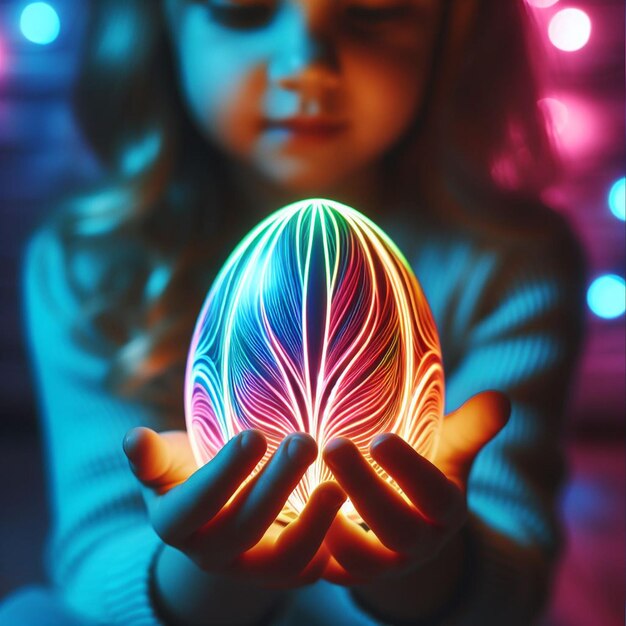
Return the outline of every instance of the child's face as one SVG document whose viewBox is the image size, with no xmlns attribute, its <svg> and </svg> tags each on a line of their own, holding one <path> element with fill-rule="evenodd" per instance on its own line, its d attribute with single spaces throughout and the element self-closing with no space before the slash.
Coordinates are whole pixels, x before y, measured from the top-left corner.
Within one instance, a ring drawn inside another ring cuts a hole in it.
<svg viewBox="0 0 626 626">
<path fill-rule="evenodd" d="M 283 189 L 320 193 L 368 170 L 395 144 L 411 124 L 424 98 L 425 83 L 429 73 L 441 4 L 440 0 L 165 0 L 166 14 L 180 73 L 182 94 L 192 118 L 203 133 L 221 149 Z"/>
</svg>

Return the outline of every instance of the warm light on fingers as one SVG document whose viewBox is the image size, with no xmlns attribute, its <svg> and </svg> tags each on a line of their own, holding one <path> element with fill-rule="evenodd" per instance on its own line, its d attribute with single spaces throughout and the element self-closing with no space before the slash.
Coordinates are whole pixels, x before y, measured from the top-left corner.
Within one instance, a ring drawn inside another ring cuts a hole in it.
<svg viewBox="0 0 626 626">
<path fill-rule="evenodd" d="M 434 463 L 440 470 L 462 490 L 465 490 L 466 479 L 473 461 L 482 448 L 502 430 L 510 417 L 511 405 L 509 400 L 504 394 L 494 391 L 485 391 L 472 397 L 459 408 L 446 416 L 443 421 L 440 445 Z"/>
<path fill-rule="evenodd" d="M 124 450 L 132 465 L 134 472 L 138 479 L 148 486 L 161 484 L 161 478 L 167 473 L 171 460 L 167 447 L 156 432 L 148 428 L 141 427 L 133 429 L 126 434 L 123 444 Z"/>
<path fill-rule="evenodd" d="M 340 565 L 348 572 L 359 576 L 368 577 L 372 575 L 378 575 L 388 570 L 392 570 L 402 566 L 407 562 L 407 556 L 396 551 L 388 548 L 379 540 L 373 532 L 366 531 L 359 525 L 340 513 L 336 519 L 327 535 L 326 541 L 331 553 Z"/>
</svg>

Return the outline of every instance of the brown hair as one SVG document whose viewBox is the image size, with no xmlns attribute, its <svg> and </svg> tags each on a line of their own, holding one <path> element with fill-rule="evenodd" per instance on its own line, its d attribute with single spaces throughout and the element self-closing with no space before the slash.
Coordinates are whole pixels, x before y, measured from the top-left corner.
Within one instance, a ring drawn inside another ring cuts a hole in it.
<svg viewBox="0 0 626 626">
<path fill-rule="evenodd" d="M 108 173 L 108 180 L 97 188 L 76 195 L 60 210 L 56 226 L 66 252 L 68 274 L 82 306 L 77 339 L 110 351 L 110 385 L 117 393 L 138 396 L 182 416 L 181 382 L 194 321 L 214 274 L 239 235 L 233 216 L 240 201 L 217 152 L 192 126 L 179 95 L 161 7 L 152 0 L 111 0 L 93 5 L 74 97 L 75 112 L 84 135 Z M 446 0 L 443 31 L 438 46 L 427 107 L 403 141 L 388 155 L 386 168 L 406 197 L 418 199 L 435 213 L 474 229 L 478 223 L 515 232 L 541 213 L 538 195 L 558 170 L 544 120 L 537 105 L 538 89 L 530 54 L 532 30 L 524 0 Z M 498 159 L 507 159 L 508 185 L 499 184 L 493 175 Z M 84 256 L 92 274 L 88 281 L 81 281 L 73 270 Z"/>
</svg>

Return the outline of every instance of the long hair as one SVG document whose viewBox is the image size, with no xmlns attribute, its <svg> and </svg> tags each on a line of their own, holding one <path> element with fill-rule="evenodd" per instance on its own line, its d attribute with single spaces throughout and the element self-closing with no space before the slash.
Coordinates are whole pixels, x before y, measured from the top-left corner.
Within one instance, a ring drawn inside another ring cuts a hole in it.
<svg viewBox="0 0 626 626">
<path fill-rule="evenodd" d="M 108 176 L 99 187 L 76 194 L 59 211 L 55 226 L 64 248 L 69 279 L 82 306 L 75 333 L 88 349 L 106 350 L 111 363 L 108 382 L 113 392 L 137 397 L 182 416 L 182 383 L 186 356 L 194 322 L 212 278 L 240 234 L 234 216 L 238 201 L 235 186 L 214 148 L 194 129 L 179 95 L 173 59 L 160 6 L 152 0 L 109 0 L 93 4 L 73 100 L 78 124 Z M 514 231 L 533 221 L 538 195 L 558 170 L 544 118 L 536 104 L 538 93 L 531 52 L 529 16 L 523 0 L 447 0 L 425 108 L 413 127 L 386 158 L 386 172 L 398 181 L 390 187 L 403 190 L 409 201 L 417 198 L 434 213 L 474 228 L 480 215 L 483 222 Z M 89 280 L 81 280 L 75 267 L 90 267 Z M 499 207 L 486 220 L 487 207 Z"/>
</svg>

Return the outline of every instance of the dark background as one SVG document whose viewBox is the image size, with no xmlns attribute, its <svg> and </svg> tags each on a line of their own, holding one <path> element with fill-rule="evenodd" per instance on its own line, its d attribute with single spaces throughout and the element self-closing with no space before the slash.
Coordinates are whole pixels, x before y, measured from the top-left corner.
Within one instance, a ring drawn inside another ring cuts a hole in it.
<svg viewBox="0 0 626 626">
<path fill-rule="evenodd" d="M 25 241 L 59 196 L 77 185 L 99 177 L 98 165 L 83 143 L 72 119 L 69 97 L 89 3 L 85 0 L 50 0 L 62 23 L 58 38 L 46 46 L 29 41 L 20 30 L 20 15 L 28 1 L 0 0 L 0 483 L 3 493 L 0 511 L 0 599 L 21 585 L 45 580 L 42 558 L 47 516 L 43 465 L 31 376 L 23 339 L 20 282 L 21 259 Z M 625 576 L 624 442 L 625 388 L 625 315 L 605 320 L 588 311 L 588 334 L 568 408 L 566 444 L 571 474 L 560 505 L 569 539 L 557 581 L 549 623 L 555 626 L 617 626 L 623 623 Z M 561 151 L 567 165 L 566 175 L 546 195 L 546 202 L 569 217 L 587 252 L 590 282 L 599 275 L 610 273 L 624 277 L 625 224 L 608 210 L 608 192 L 614 182 L 624 175 L 624 6 L 622 0 L 583 0 L 573 3 L 562 0 L 546 8 L 533 8 L 540 30 L 547 33 L 549 20 L 560 10 L 573 6 L 584 10 L 592 20 L 592 32 L 588 44 L 577 52 L 559 52 L 547 42 L 545 96 L 557 98 L 568 107 L 569 117 L 560 134 Z M 532 4 L 547 4 L 548 0 L 528 0 Z"/>
</svg>

